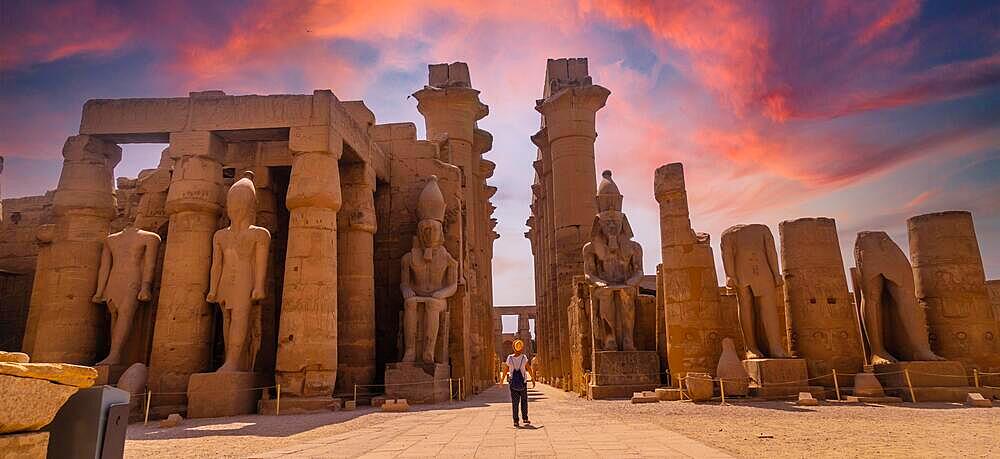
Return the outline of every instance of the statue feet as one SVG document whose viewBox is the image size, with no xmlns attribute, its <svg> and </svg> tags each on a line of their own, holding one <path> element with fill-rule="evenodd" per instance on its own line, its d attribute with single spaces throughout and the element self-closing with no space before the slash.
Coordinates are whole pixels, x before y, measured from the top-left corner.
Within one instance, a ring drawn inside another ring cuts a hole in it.
<svg viewBox="0 0 1000 459">
<path fill-rule="evenodd" d="M 764 357 L 762 352 L 761 352 L 757 349 L 748 348 L 746 352 L 746 360 L 759 359 L 765 358 Z"/>
<path fill-rule="evenodd" d="M 107 366 L 118 365 L 120 362 L 120 357 L 113 355 L 109 355 L 104 359 L 94 364 L 94 366 Z"/>
<path fill-rule="evenodd" d="M 872 365 L 883 365 L 896 363 L 899 361 L 893 357 L 887 352 L 881 352 L 877 353 L 873 352 L 871 362 Z"/>
<path fill-rule="evenodd" d="M 232 372 L 236 372 L 240 371 L 240 370 L 237 365 L 232 363 L 226 362 L 215 372 L 219 373 Z"/>
<path fill-rule="evenodd" d="M 931 350 L 927 349 L 928 350 L 918 351 L 914 353 L 914 359 L 920 361 L 942 361 L 946 359 L 938 355 Z"/>
</svg>

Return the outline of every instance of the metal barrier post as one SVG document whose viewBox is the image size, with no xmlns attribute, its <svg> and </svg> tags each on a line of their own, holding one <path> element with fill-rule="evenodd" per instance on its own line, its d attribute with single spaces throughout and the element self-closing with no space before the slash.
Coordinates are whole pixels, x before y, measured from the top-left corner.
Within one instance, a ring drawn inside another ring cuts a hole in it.
<svg viewBox="0 0 1000 459">
<path fill-rule="evenodd" d="M 449 402 L 455 401 L 454 400 L 454 395 L 453 378 L 449 378 Z"/>
<path fill-rule="evenodd" d="M 976 388 L 980 388 L 980 381 L 978 369 L 974 369 L 974 380 L 975 386 Z"/>
<path fill-rule="evenodd" d="M 151 390 L 147 390 L 146 405 L 145 409 L 144 424 L 145 426 L 148 422 L 149 412 L 150 411 L 151 397 L 152 393 Z"/>
<path fill-rule="evenodd" d="M 721 401 L 721 405 L 725 405 L 726 404 L 725 399 L 724 380 L 725 379 L 721 378 L 719 379 L 720 385 Z"/>
<path fill-rule="evenodd" d="M 917 401 L 915 397 L 915 394 L 912 385 L 908 368 L 907 367 L 904 371 L 904 372 L 911 397 L 912 402 L 916 403 Z"/>
<path fill-rule="evenodd" d="M 356 383 L 354 386 L 354 400 L 355 406 L 357 406 L 358 392 L 358 386 Z"/>
<path fill-rule="evenodd" d="M 280 403 L 281 385 L 277 383 L 276 388 L 276 415 L 280 415 Z"/>
<path fill-rule="evenodd" d="M 833 369 L 833 378 L 836 392 L 837 400 L 840 401 L 842 400 L 839 385 L 836 369 Z"/>
</svg>

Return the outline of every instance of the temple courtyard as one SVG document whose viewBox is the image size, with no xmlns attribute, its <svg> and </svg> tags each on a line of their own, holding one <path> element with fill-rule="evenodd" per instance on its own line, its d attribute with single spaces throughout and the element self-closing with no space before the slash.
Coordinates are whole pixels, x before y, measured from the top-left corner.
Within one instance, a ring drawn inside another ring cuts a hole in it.
<svg viewBox="0 0 1000 459">
<path fill-rule="evenodd" d="M 996 409 L 968 408 L 960 404 L 932 403 L 889 405 L 839 405 L 831 401 L 816 407 L 799 407 L 790 402 L 727 401 L 726 407 L 718 403 L 665 402 L 635 405 L 623 400 L 589 401 L 542 384 L 530 392 L 533 428 L 513 429 L 506 387 L 498 385 L 464 401 L 414 407 L 407 413 L 384 413 L 365 406 L 357 410 L 301 415 L 273 416 L 254 415 L 209 419 L 190 419 L 173 428 L 159 428 L 155 422 L 134 424 L 129 427 L 125 453 L 126 458 L 155 457 L 664 457 L 776 457 L 837 456 L 920 457 L 934 453 L 952 456 L 1000 456 L 996 434 L 1000 427 Z"/>
</svg>

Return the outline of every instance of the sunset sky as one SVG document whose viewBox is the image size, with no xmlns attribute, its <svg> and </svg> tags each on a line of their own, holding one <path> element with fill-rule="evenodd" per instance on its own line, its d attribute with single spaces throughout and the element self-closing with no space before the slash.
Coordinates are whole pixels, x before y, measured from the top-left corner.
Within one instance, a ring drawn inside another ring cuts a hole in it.
<svg viewBox="0 0 1000 459">
<path fill-rule="evenodd" d="M 468 61 L 474 85 L 491 112 L 479 125 L 494 135 L 494 148 L 486 157 L 496 163 L 498 232 L 494 263 L 495 304 L 534 304 L 530 247 L 524 236 L 536 150 L 529 139 L 540 123 L 533 103 L 541 96 L 546 58 L 587 56 L 594 82 L 612 90 L 607 106 L 598 114 L 597 168 L 611 169 L 625 197 L 625 209 L 645 253 L 645 271 L 652 274 L 659 259 L 658 217 L 652 189 L 653 169 L 668 162 L 684 162 L 694 229 L 710 233 L 717 254 L 719 234 L 737 223 L 765 223 L 776 233 L 780 220 L 806 216 L 830 216 L 837 220 L 846 265 L 853 265 L 852 246 L 858 230 L 886 230 L 906 252 L 905 218 L 918 214 L 955 209 L 972 210 L 988 277 L 1000 278 L 1000 5 L 996 2 L 835 1 L 655 2 L 597 0 L 573 2 L 376 1 L 202 1 L 135 2 L 0 0 L 0 154 L 7 157 L 2 190 L 3 198 L 39 194 L 57 185 L 64 139 L 77 132 L 83 103 L 90 98 L 171 97 L 216 88 L 231 94 L 311 93 L 313 89 L 331 88 L 341 100 L 363 99 L 381 123 L 414 121 L 423 136 L 423 122 L 410 95 L 426 83 L 428 63 Z M 155 165 L 161 146 L 131 145 L 115 175 L 130 176 Z"/>
</svg>

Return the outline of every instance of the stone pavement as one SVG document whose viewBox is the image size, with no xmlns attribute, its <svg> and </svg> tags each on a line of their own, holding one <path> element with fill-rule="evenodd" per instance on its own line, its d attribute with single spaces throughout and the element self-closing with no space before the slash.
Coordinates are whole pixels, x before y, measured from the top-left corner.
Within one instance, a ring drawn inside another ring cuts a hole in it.
<svg viewBox="0 0 1000 459">
<path fill-rule="evenodd" d="M 506 386 L 497 386 L 451 408 L 440 408 L 396 414 L 395 418 L 379 425 L 309 441 L 254 456 L 260 458 L 291 457 L 352 457 L 375 458 L 404 457 L 487 457 L 491 458 L 554 457 L 729 457 L 724 453 L 677 433 L 647 422 L 630 422 L 604 418 L 597 405 L 571 400 L 573 396 L 548 386 L 540 385 L 530 393 L 529 413 L 534 427 L 515 429 L 512 424 L 509 399 Z"/>
</svg>

